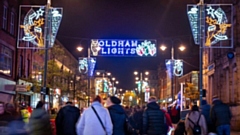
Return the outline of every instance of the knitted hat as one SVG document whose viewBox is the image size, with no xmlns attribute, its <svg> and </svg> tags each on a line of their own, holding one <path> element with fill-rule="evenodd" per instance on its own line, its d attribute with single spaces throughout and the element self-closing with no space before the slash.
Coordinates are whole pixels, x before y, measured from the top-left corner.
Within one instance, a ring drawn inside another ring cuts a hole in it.
<svg viewBox="0 0 240 135">
<path fill-rule="evenodd" d="M 121 102 L 122 101 L 118 98 L 114 96 L 111 96 L 109 97 L 112 103 L 115 104 L 120 104 Z"/>
</svg>

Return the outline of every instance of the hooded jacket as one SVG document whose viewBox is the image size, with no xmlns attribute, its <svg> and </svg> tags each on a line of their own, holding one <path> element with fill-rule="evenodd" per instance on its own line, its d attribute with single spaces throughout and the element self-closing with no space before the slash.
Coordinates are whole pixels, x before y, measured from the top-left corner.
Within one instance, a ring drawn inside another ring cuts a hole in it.
<svg viewBox="0 0 240 135">
<path fill-rule="evenodd" d="M 162 135 L 167 133 L 165 133 L 166 125 L 165 127 L 166 121 L 166 120 L 164 112 L 162 110 L 161 111 L 159 106 L 156 102 L 152 102 L 147 104 L 147 109 L 144 111 L 143 116 L 143 134 L 154 135 Z"/>
<path fill-rule="evenodd" d="M 98 114 L 106 130 L 105 132 L 98 118 L 95 113 L 91 107 L 91 105 L 88 109 L 84 110 L 84 111 L 76 126 L 77 128 L 77 135 L 112 135 L 112 131 L 113 127 L 110 116 L 108 110 L 103 107 L 99 102 L 96 101 L 92 103 L 92 105 Z"/>
<path fill-rule="evenodd" d="M 52 133 L 50 121 L 50 117 L 47 112 L 43 109 L 41 108 L 37 108 L 39 109 L 35 109 L 32 113 L 29 120 L 28 127 L 30 134 L 31 135 L 52 135 Z"/>
<path fill-rule="evenodd" d="M 230 125 L 230 123 L 232 116 L 229 106 L 223 103 L 221 103 L 223 102 L 219 100 L 215 100 L 214 102 L 213 100 L 213 105 L 211 109 L 211 116 L 210 116 L 212 121 L 215 126 L 226 125 Z"/>
<path fill-rule="evenodd" d="M 55 122 L 57 131 L 57 135 L 76 135 L 76 124 L 80 116 L 80 111 L 77 107 L 70 105 L 66 105 L 65 107 L 61 108 L 58 114 L 57 115 Z"/>
<path fill-rule="evenodd" d="M 112 122 L 113 126 L 113 135 L 125 135 L 125 129 L 124 129 L 126 122 L 126 115 L 124 109 L 123 110 L 122 106 L 118 105 L 113 105 L 109 107 L 108 108 Z"/>
</svg>

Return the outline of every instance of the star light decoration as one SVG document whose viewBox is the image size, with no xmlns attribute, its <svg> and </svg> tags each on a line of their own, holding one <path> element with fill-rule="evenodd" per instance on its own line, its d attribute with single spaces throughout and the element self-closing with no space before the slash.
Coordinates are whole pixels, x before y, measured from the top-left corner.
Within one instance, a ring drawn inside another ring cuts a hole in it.
<svg viewBox="0 0 240 135">
<path fill-rule="evenodd" d="M 148 55 L 152 56 L 156 55 L 156 45 L 151 43 L 151 41 L 143 40 L 145 41 L 140 43 L 142 44 L 138 45 L 138 48 L 137 46 L 136 51 L 137 55 L 142 56 L 148 56 Z"/>
<path fill-rule="evenodd" d="M 32 43 L 32 44 L 40 47 L 44 47 L 43 31 L 44 27 L 44 11 L 44 7 L 40 7 L 37 11 L 31 8 L 28 12 L 24 18 L 23 25 L 20 25 L 20 29 L 21 27 L 24 31 L 24 36 L 22 38 L 23 41 L 27 41 Z"/>
<path fill-rule="evenodd" d="M 227 17 L 225 13 L 220 6 L 216 10 L 211 7 L 213 6 L 208 6 L 206 10 L 207 11 L 206 22 L 208 26 L 207 27 L 207 34 L 206 39 L 205 46 L 210 47 L 212 45 L 224 40 L 228 40 L 227 31 L 232 25 L 228 23 L 228 21 Z"/>
</svg>

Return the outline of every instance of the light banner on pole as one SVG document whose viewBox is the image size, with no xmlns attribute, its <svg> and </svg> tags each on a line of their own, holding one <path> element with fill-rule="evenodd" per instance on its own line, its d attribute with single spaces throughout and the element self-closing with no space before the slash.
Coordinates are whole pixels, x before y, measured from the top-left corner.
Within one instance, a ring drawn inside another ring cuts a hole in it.
<svg viewBox="0 0 240 135">
<path fill-rule="evenodd" d="M 96 64 L 96 58 L 90 58 L 84 57 L 80 57 L 79 60 L 79 72 L 82 74 L 86 74 L 91 77 L 93 76 L 93 72 Z"/>
<path fill-rule="evenodd" d="M 183 61 L 180 59 L 166 59 L 165 62 L 166 67 L 170 78 L 174 75 L 175 76 L 182 76 L 183 74 Z M 173 75 L 172 74 L 173 72 Z"/>
<path fill-rule="evenodd" d="M 204 6 L 204 10 L 201 14 L 203 14 L 204 18 L 204 20 L 200 20 L 200 7 L 199 5 L 187 5 L 187 12 L 192 32 L 193 37 L 195 42 L 195 44 L 199 44 L 200 37 L 202 37 L 204 41 L 204 43 L 203 47 L 206 48 L 232 48 L 233 46 L 233 5 L 231 4 L 207 4 L 205 5 Z M 200 36 L 200 32 L 199 29 L 200 25 L 200 21 L 204 21 L 205 34 L 202 36 Z"/>
<path fill-rule="evenodd" d="M 44 30 L 48 22 L 45 21 L 47 16 L 45 10 L 46 12 L 46 6 L 40 6 L 24 5 L 20 5 L 19 14 L 19 20 L 18 37 L 17 48 L 22 49 L 46 49 L 44 42 L 46 42 L 43 40 L 49 40 L 49 46 L 47 47 L 52 47 L 54 43 L 58 29 L 60 25 L 62 17 L 62 13 L 63 9 L 58 7 L 57 8 L 51 7 L 50 7 L 48 16 L 49 18 L 50 26 L 48 26 L 48 32 Z M 23 19 L 22 19 L 21 15 L 25 13 L 26 12 L 27 10 L 27 12 Z M 46 37 L 49 39 L 45 39 L 45 34 L 49 34 Z"/>
</svg>

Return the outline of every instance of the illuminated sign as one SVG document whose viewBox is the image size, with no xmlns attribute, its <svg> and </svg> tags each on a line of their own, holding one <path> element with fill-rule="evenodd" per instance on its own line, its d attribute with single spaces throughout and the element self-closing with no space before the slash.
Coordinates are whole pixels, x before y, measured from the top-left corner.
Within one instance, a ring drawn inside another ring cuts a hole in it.
<svg viewBox="0 0 240 135">
<path fill-rule="evenodd" d="M 172 73 L 174 76 L 182 76 L 183 74 L 183 64 L 182 60 L 178 59 L 172 59 L 174 60 L 170 59 L 167 59 L 165 62 L 168 72 L 170 77 L 172 77 Z"/>
<path fill-rule="evenodd" d="M 205 10 L 206 22 L 205 26 L 206 30 L 205 37 L 205 47 L 218 48 L 225 48 L 230 47 L 231 49 L 232 43 L 228 41 L 233 41 L 233 39 L 231 39 L 233 35 L 232 30 L 233 32 L 233 27 L 231 23 L 233 23 L 232 18 L 232 14 L 233 8 L 232 10 L 232 5 L 207 5 Z"/>
<path fill-rule="evenodd" d="M 81 57 L 83 58 L 79 58 L 79 72 L 83 74 L 88 74 L 88 76 L 93 76 L 93 72 L 96 64 L 96 58 L 89 58 Z"/>
<path fill-rule="evenodd" d="M 233 46 L 233 8 L 232 4 L 207 4 L 202 8 L 203 10 L 204 11 L 200 11 L 200 7 L 199 5 L 188 5 L 188 12 L 187 12 L 193 36 L 195 43 L 195 44 L 199 44 L 200 37 L 200 33 L 199 29 L 200 25 L 200 12 L 203 14 L 204 23 L 202 20 L 203 26 L 202 25 L 204 33 L 205 32 L 203 35 L 203 43 L 204 43 L 203 47 L 210 48 L 232 48 Z"/>
<path fill-rule="evenodd" d="M 156 44 L 157 44 L 156 40 L 121 40 L 99 39 L 92 39 L 91 42 L 91 55 L 96 56 L 129 56 L 148 57 L 148 56 L 152 57 L 157 55 L 157 51 Z"/>
<path fill-rule="evenodd" d="M 199 11 L 198 6 L 194 5 L 188 5 L 188 11 L 187 13 L 191 28 L 193 37 L 195 44 L 199 44 L 199 22 L 198 24 L 199 20 Z"/>
<path fill-rule="evenodd" d="M 21 49 L 27 48 L 28 49 L 45 49 L 45 42 L 48 42 L 50 48 L 51 47 L 52 47 L 54 43 L 58 29 L 59 28 L 62 17 L 62 8 L 54 8 L 50 7 L 48 15 L 47 16 L 45 11 L 47 7 L 43 6 L 37 6 L 25 5 L 21 5 L 20 7 L 20 11 L 19 16 L 21 16 L 22 15 L 24 11 L 28 10 L 23 20 L 19 19 L 18 43 L 17 47 Z M 49 22 L 48 24 L 46 21 L 46 17 L 48 16 Z M 45 39 L 46 36 L 49 39 Z M 48 27 L 46 32 L 46 27 Z M 31 8 L 30 9 L 30 10 L 27 9 Z M 27 43 L 22 43 L 25 42 Z"/>
</svg>

